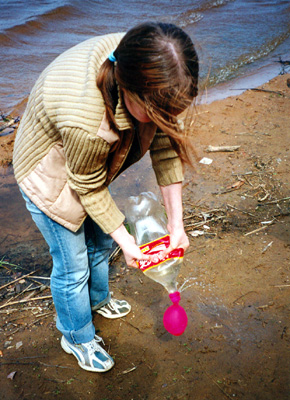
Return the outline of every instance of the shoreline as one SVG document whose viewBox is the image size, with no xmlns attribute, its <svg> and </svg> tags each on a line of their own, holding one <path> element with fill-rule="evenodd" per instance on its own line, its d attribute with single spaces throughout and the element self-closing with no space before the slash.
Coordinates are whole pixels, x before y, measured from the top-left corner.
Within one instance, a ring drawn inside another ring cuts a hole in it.
<svg viewBox="0 0 290 400">
<path fill-rule="evenodd" d="M 278 63 L 276 67 L 267 65 L 256 70 L 250 74 L 234 79 L 203 91 L 198 97 L 196 106 L 201 108 L 209 106 L 213 103 L 222 104 L 226 99 L 235 98 L 239 98 L 246 92 L 261 87 L 266 84 L 272 86 L 276 78 L 286 76 L 290 76 L 290 69 L 289 67 L 284 75 L 280 75 L 281 67 Z M 17 130 L 17 126 L 13 132 L 7 135 L 0 136 L 0 174 L 5 176 L 7 169 L 11 164 L 12 160 L 12 154 L 15 137 Z M 19 115 L 22 116 L 25 109 L 27 99 L 23 99 L 13 110 L 9 115 L 15 117 Z"/>
<path fill-rule="evenodd" d="M 261 86 L 267 83 L 281 74 L 281 66 L 278 61 L 275 65 L 264 65 L 254 69 L 253 71 L 248 72 L 244 75 L 234 78 L 211 87 L 205 87 L 200 89 L 200 93 L 197 99 L 197 105 L 210 104 L 215 101 L 223 100 L 229 97 L 238 96 L 247 90 Z M 22 116 L 25 110 L 29 95 L 13 106 L 9 107 L 6 113 L 15 117 L 19 115 Z M 290 65 L 285 71 L 285 75 L 290 74 Z M 1 110 L 4 110 L 3 106 Z"/>
<path fill-rule="evenodd" d="M 230 80 L 219 84 L 204 90 L 200 97 L 197 104 L 210 104 L 215 101 L 223 100 L 229 97 L 239 96 L 244 92 L 250 89 L 257 88 L 269 82 L 281 74 L 281 65 L 277 62 L 277 66 L 271 65 L 262 66 L 247 74 Z M 285 75 L 290 72 L 290 68 L 285 72 Z"/>
</svg>

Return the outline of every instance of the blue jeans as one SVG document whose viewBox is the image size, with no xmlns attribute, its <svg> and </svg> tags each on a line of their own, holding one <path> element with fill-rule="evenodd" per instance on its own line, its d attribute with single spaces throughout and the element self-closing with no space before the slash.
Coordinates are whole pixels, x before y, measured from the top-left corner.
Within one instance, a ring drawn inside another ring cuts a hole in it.
<svg viewBox="0 0 290 400">
<path fill-rule="evenodd" d="M 51 278 L 51 291 L 57 314 L 57 327 L 70 343 L 78 344 L 87 342 L 93 339 L 95 334 L 95 328 L 92 322 L 92 314 L 91 307 L 99 308 L 110 302 L 108 257 L 113 243 L 112 238 L 103 232 L 89 216 L 77 232 L 72 232 L 45 215 L 21 190 L 22 195 L 26 202 L 26 206 L 31 214 L 34 221 L 49 246 L 53 262 Z"/>
</svg>

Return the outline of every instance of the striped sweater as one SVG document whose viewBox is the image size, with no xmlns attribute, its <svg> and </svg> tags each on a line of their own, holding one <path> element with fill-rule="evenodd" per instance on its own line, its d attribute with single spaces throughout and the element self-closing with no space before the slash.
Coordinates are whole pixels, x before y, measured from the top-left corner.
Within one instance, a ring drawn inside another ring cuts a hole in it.
<svg viewBox="0 0 290 400">
<path fill-rule="evenodd" d="M 126 158 L 132 156 L 130 150 L 135 134 L 132 120 L 120 96 L 115 116 L 119 130 L 117 134 L 110 129 L 105 114 L 105 108 L 102 95 L 96 86 L 96 78 L 100 67 L 110 52 L 116 48 L 123 34 L 111 34 L 90 39 L 68 50 L 55 59 L 42 73 L 33 88 L 16 136 L 13 159 L 14 171 L 17 182 L 30 199 L 47 215 L 72 231 L 76 231 L 81 225 L 87 214 L 107 233 L 111 233 L 121 225 L 125 218 L 110 195 L 108 186 L 119 173 Z M 159 184 L 164 186 L 183 180 L 181 161 L 171 146 L 168 137 L 162 133 L 156 133 L 156 126 L 152 123 L 143 124 L 139 123 L 139 132 L 141 147 L 139 157 L 134 156 L 132 160 L 126 160 L 126 168 L 143 155 L 149 147 L 153 166 Z"/>
</svg>

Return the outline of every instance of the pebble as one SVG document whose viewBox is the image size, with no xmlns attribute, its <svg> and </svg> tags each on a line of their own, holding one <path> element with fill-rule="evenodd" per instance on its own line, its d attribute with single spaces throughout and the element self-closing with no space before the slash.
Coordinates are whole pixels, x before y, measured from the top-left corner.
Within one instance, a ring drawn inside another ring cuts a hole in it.
<svg viewBox="0 0 290 400">
<path fill-rule="evenodd" d="M 21 341 L 19 342 L 18 343 L 17 341 L 16 346 L 17 351 L 23 344 L 23 342 Z"/>
</svg>

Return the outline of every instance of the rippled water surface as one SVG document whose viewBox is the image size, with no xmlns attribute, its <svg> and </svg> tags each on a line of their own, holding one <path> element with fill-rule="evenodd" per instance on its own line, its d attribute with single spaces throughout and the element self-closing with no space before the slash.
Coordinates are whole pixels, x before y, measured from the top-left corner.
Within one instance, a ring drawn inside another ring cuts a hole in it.
<svg viewBox="0 0 290 400">
<path fill-rule="evenodd" d="M 35 0 L 3 0 L 1 4 L 0 45 L 0 81 L 1 89 L 0 110 L 9 111 L 22 102 L 28 95 L 34 82 L 44 67 L 59 54 L 71 46 L 92 36 L 117 31 L 125 31 L 134 25 L 149 20 L 158 20 L 175 23 L 187 31 L 196 44 L 201 62 L 201 75 L 204 79 L 209 73 L 209 84 L 213 85 L 250 72 L 256 68 L 266 65 L 277 66 L 278 57 L 290 58 L 290 4 L 288 0 L 180 0 L 176 1 L 168 0 L 139 1 L 119 0 L 96 1 L 92 0 L 48 0 L 40 2 Z"/>
</svg>

